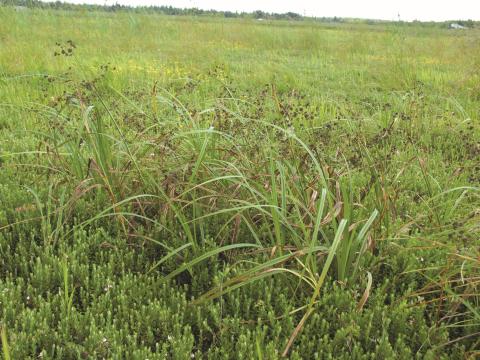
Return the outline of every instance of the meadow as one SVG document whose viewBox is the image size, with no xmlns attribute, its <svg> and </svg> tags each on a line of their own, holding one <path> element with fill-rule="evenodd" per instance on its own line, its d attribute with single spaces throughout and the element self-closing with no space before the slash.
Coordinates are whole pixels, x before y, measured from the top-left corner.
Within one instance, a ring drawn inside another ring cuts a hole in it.
<svg viewBox="0 0 480 360">
<path fill-rule="evenodd" d="M 0 8 L 0 314 L 1 351 L 4 359 L 364 359 L 474 359 L 480 355 L 480 29 L 450 30 L 418 23 L 320 23 L 312 21 L 263 21 L 116 12 L 19 9 L 5 6 Z"/>
</svg>

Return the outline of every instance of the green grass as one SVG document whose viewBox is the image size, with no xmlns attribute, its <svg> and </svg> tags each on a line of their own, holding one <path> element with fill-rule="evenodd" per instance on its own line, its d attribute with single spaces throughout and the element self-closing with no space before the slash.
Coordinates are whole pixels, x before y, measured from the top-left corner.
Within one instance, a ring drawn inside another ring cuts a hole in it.
<svg viewBox="0 0 480 360">
<path fill-rule="evenodd" d="M 0 315 L 3 358 L 88 358 L 179 359 L 194 358 L 325 359 L 453 359 L 474 358 L 480 354 L 479 229 L 480 218 L 479 30 L 451 31 L 431 26 L 392 24 L 322 24 L 309 21 L 295 22 L 173 17 L 146 14 L 35 10 L 16 11 L 0 6 Z"/>
</svg>

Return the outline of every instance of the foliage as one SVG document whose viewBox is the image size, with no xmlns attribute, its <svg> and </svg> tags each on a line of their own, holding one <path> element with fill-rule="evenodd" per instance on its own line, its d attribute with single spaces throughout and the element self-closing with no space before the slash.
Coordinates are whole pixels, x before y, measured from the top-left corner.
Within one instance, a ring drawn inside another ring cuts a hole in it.
<svg viewBox="0 0 480 360">
<path fill-rule="evenodd" d="M 10 50 L 0 53 L 0 251 L 0 315 L 3 358 L 246 358 L 274 359 L 286 355 L 292 358 L 421 359 L 474 358 L 479 352 L 479 179 L 478 72 L 476 30 L 459 33 L 421 25 L 345 23 L 260 24 L 236 20 L 167 18 L 150 14 L 57 11 L 42 8 L 22 12 L 6 7 L 0 9 L 0 45 Z"/>
</svg>

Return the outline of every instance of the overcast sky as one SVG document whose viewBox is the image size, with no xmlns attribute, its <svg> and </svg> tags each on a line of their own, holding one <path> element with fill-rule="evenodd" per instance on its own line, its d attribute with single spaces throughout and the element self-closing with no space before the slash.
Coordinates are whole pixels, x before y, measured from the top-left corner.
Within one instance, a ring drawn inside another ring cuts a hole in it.
<svg viewBox="0 0 480 360">
<path fill-rule="evenodd" d="M 169 5 L 182 8 L 187 7 L 195 7 L 205 9 L 227 10 L 234 11 L 248 11 L 261 10 L 280 13 L 291 11 L 312 16 L 372 18 L 376 19 L 397 20 L 399 15 L 402 20 L 433 20 L 437 21 L 457 19 L 469 19 L 480 20 L 480 0 L 164 0 L 67 0 L 67 2 L 78 3 L 112 4 L 116 3 L 128 5 Z"/>
</svg>

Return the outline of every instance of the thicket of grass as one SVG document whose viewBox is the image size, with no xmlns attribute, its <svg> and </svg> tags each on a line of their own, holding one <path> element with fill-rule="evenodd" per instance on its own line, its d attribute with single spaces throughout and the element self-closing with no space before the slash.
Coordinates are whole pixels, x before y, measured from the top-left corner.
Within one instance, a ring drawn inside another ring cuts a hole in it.
<svg viewBox="0 0 480 360">
<path fill-rule="evenodd" d="M 31 10 L 20 12 L 0 7 L 0 284 L 1 341 L 4 358 L 260 358 L 341 358 L 348 359 L 473 358 L 480 354 L 479 251 L 480 215 L 479 30 L 457 31 L 408 26 L 298 23 L 163 17 L 159 16 Z"/>
</svg>

